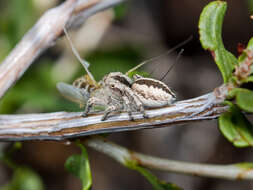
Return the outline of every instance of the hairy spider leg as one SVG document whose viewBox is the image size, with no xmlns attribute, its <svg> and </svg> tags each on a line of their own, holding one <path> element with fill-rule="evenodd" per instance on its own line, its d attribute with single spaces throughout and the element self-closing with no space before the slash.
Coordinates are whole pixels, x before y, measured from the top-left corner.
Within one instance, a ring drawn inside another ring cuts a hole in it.
<svg viewBox="0 0 253 190">
<path fill-rule="evenodd" d="M 137 109 L 137 111 L 141 112 L 144 118 L 148 118 L 148 117 L 145 111 L 144 107 L 142 103 L 138 97 L 130 88 L 126 87 L 124 89 L 124 93 L 127 98 L 128 98 L 129 102 L 132 102 L 135 106 Z M 129 105 L 131 108 L 130 104 Z M 132 109 L 131 111 L 133 111 Z"/>
<path fill-rule="evenodd" d="M 101 104 L 100 101 L 100 99 L 95 97 L 90 97 L 92 98 L 89 98 L 86 105 L 85 110 L 82 114 L 83 117 L 88 116 L 86 115 L 90 112 L 90 108 L 91 109 L 93 105 L 97 104 Z"/>
<path fill-rule="evenodd" d="M 109 106 L 107 107 L 101 120 L 103 121 L 107 119 L 110 113 L 114 112 L 118 112 L 121 111 L 121 107 L 117 104 L 109 104 Z"/>
</svg>

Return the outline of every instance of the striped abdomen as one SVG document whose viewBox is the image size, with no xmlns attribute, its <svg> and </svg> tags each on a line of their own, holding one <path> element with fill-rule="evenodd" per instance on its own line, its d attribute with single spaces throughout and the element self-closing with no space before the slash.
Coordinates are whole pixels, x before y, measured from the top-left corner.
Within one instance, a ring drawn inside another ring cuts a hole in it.
<svg viewBox="0 0 253 190">
<path fill-rule="evenodd" d="M 131 88 L 138 97 L 145 107 L 160 107 L 172 104 L 172 103 L 176 98 L 175 94 L 171 91 L 169 87 L 161 81 L 150 78 L 139 78 L 134 81 Z"/>
</svg>

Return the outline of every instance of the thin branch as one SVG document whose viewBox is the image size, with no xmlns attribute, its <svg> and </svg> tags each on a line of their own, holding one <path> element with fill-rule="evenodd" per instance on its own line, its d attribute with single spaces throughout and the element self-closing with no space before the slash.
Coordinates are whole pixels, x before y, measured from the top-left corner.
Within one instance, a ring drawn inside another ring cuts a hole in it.
<svg viewBox="0 0 253 190">
<path fill-rule="evenodd" d="M 123 1 L 124 0 L 102 0 L 101 2 L 98 0 L 67 0 L 57 7 L 51 9 L 46 12 L 42 16 L 37 22 L 24 36 L 21 40 L 3 62 L 0 66 L 0 98 L 4 95 L 9 88 L 22 76 L 27 69 L 40 54 L 45 50 L 54 44 L 54 43 L 61 35 L 63 31 L 63 28 L 67 22 L 69 29 L 79 26 L 90 16 L 96 13 L 112 6 Z"/>
<path fill-rule="evenodd" d="M 123 147 L 113 143 L 105 139 L 105 138 L 93 136 L 83 141 L 85 145 L 107 155 L 117 161 L 123 165 L 127 166 L 131 162 L 138 165 L 143 166 L 147 168 L 159 170 L 163 171 L 172 172 L 190 175 L 206 177 L 218 178 L 232 180 L 253 180 L 253 169 L 248 168 L 244 167 L 240 167 L 240 163 L 239 165 L 234 164 L 230 165 L 222 165 L 200 164 L 192 163 L 180 161 L 177 161 L 150 156 L 143 154 L 131 151 Z"/>
<path fill-rule="evenodd" d="M 101 0 L 100 2 L 93 6 L 88 9 L 85 8 L 85 11 L 80 11 L 79 9 L 75 9 L 78 11 L 78 14 L 74 14 L 74 16 L 72 16 L 67 24 L 67 29 L 72 28 L 76 28 L 80 27 L 85 20 L 96 13 L 104 10 L 114 6 L 127 0 Z M 80 7 L 82 6 L 77 6 Z M 80 3 L 80 0 L 79 1 Z"/>
<path fill-rule="evenodd" d="M 117 132 L 124 131 L 137 130 L 147 128 L 154 128 L 172 126 L 172 125 L 217 118 L 222 113 L 226 111 L 227 107 L 220 104 L 223 100 L 217 98 L 215 93 L 210 93 L 199 97 L 187 100 L 177 102 L 170 106 L 157 109 L 147 110 L 147 114 L 150 118 L 145 118 L 139 113 L 134 113 L 133 116 L 136 120 L 130 121 L 127 113 L 115 114 L 105 121 L 101 121 L 102 114 L 92 114 L 87 117 L 82 117 L 80 112 L 71 113 L 63 112 L 32 114 L 4 115 L 0 115 L 0 141 L 12 141 L 35 140 L 63 140 L 96 134 Z"/>
</svg>

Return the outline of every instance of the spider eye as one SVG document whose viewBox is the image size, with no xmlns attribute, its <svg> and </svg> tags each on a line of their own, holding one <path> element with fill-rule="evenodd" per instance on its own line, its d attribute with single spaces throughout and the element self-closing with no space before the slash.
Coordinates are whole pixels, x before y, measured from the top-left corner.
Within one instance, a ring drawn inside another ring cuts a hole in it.
<svg viewBox="0 0 253 190">
<path fill-rule="evenodd" d="M 115 85 L 113 84 L 112 83 L 111 88 L 115 88 Z"/>
</svg>

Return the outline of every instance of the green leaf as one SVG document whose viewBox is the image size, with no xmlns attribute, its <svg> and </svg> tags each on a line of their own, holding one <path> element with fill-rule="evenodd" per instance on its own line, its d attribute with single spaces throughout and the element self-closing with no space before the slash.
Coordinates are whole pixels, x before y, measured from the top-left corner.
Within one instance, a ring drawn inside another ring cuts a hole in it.
<svg viewBox="0 0 253 190">
<path fill-rule="evenodd" d="M 253 51 L 253 36 L 248 43 L 247 48 L 246 49 L 251 51 L 252 49 Z"/>
<path fill-rule="evenodd" d="M 0 190 L 42 190 L 44 189 L 43 184 L 40 178 L 35 172 L 28 168 L 22 167 L 15 170 L 12 181 L 8 184 L 0 188 Z"/>
<path fill-rule="evenodd" d="M 244 110 L 248 112 L 253 112 L 253 92 L 249 90 L 245 89 L 241 91 L 238 91 L 236 97 L 236 102 L 239 107 Z"/>
<path fill-rule="evenodd" d="M 227 98 L 228 99 L 230 99 L 235 98 L 238 93 L 242 91 L 243 91 L 247 90 L 243 88 L 232 88 L 229 92 Z"/>
<path fill-rule="evenodd" d="M 141 51 L 140 49 L 127 46 L 122 46 L 124 47 L 118 47 L 118 48 L 105 51 L 96 51 L 86 57 L 86 60 L 91 63 L 90 68 L 89 68 L 91 73 L 93 74 L 95 78 L 99 80 L 103 78 L 105 74 L 112 72 L 118 71 L 124 73 L 135 66 L 139 63 L 141 62 Z M 77 76 L 79 76 L 83 74 L 83 70 L 81 69 Z"/>
<path fill-rule="evenodd" d="M 78 143 L 78 145 L 81 149 L 82 152 L 81 155 L 73 155 L 68 158 L 65 164 L 65 168 L 71 173 L 77 177 L 81 179 L 83 188 L 83 190 L 87 190 L 91 189 L 92 183 L 92 177 L 89 164 L 88 155 L 85 148 L 82 144 Z"/>
<path fill-rule="evenodd" d="M 243 110 L 249 112 L 253 113 L 253 91 L 243 88 L 233 88 L 229 93 L 229 94 L 228 98 L 232 98 L 236 97 L 236 102 L 239 107 Z"/>
<path fill-rule="evenodd" d="M 226 8 L 227 7 L 226 2 L 220 1 L 216 1 L 209 3 L 203 10 L 200 16 L 199 23 L 200 42 L 201 42 L 203 48 L 208 50 L 211 51 L 217 65 L 222 74 L 224 82 L 227 83 L 232 74 L 233 68 L 234 70 L 234 65 L 237 64 L 237 60 L 234 56 L 234 55 L 227 51 L 224 47 L 222 40 L 222 27 L 223 19 L 225 14 Z"/>
<path fill-rule="evenodd" d="M 247 119 L 240 111 L 238 107 L 229 102 L 226 103 L 230 105 L 229 111 L 223 114 L 219 117 L 219 127 L 224 136 L 231 142 L 232 142 L 234 146 L 238 147 L 242 147 L 253 146 L 253 129 L 251 124 Z"/>
<path fill-rule="evenodd" d="M 125 165 L 129 168 L 137 171 L 147 179 L 151 184 L 154 190 L 181 190 L 181 188 L 177 186 L 176 185 L 171 183 L 167 183 L 163 181 L 160 180 L 149 171 L 146 169 L 137 165 L 136 163 L 129 162 Z"/>
<path fill-rule="evenodd" d="M 247 53 L 248 51 L 252 51 L 253 49 L 253 39 L 252 37 L 248 43 L 247 47 L 246 48 L 239 57 L 238 60 L 239 62 L 243 62 L 245 59 L 246 57 L 247 59 Z"/>
</svg>

